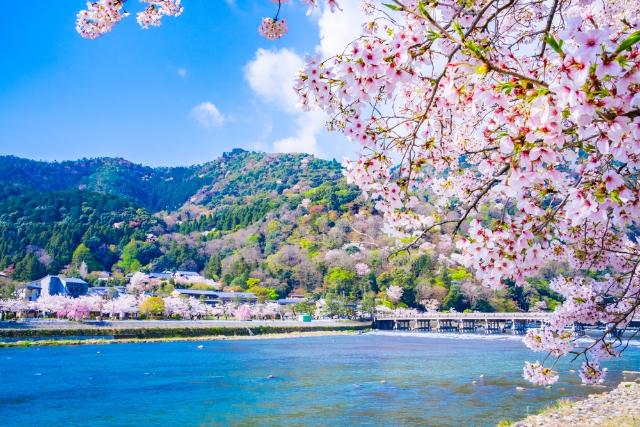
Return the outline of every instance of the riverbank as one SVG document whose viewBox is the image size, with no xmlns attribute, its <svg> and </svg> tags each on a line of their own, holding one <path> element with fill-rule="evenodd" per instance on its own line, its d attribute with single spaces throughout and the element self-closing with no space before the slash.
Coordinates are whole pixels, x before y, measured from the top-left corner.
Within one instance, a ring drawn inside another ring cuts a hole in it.
<svg viewBox="0 0 640 427">
<path fill-rule="evenodd" d="M 351 335 L 362 333 L 361 331 L 351 330 L 344 330 L 342 331 L 311 331 L 265 334 L 261 335 L 223 336 L 225 335 L 194 337 L 179 337 L 151 338 L 141 339 L 137 338 L 111 339 L 89 339 L 67 340 L 62 339 L 42 340 L 24 340 L 9 342 L 0 342 L 0 348 L 23 347 L 56 346 L 91 345 L 121 344 L 142 343 L 181 342 L 236 340 L 266 340 L 314 337 Z"/>
<path fill-rule="evenodd" d="M 0 325 L 0 347 L 14 347 L 116 343 L 214 339 L 243 337 L 248 338 L 262 336 L 272 337 L 279 336 L 287 337 L 341 333 L 352 333 L 370 330 L 370 322 L 334 321 L 303 322 L 245 321 L 139 321 L 79 322 L 64 322 L 48 321 L 46 322 L 29 322 Z"/>
<path fill-rule="evenodd" d="M 604 427 L 640 427 L 640 382 L 621 382 L 617 388 L 605 393 L 591 395 L 586 399 L 574 402 L 562 400 L 548 409 L 537 415 L 532 415 L 519 422 L 512 424 L 512 427 L 554 427 L 577 426 Z"/>
</svg>

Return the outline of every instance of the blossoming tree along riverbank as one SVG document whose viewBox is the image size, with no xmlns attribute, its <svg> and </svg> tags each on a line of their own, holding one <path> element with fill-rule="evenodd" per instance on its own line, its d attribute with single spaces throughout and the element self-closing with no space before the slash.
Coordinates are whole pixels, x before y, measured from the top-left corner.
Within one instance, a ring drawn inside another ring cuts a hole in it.
<svg viewBox="0 0 640 427">
<path fill-rule="evenodd" d="M 432 1 L 396 0 L 385 6 L 363 0 L 363 9 L 372 15 L 359 38 L 348 45 L 342 54 L 327 59 L 309 58 L 296 86 L 304 108 L 320 108 L 329 115 L 328 128 L 343 133 L 361 146 L 361 158 L 346 163 L 346 174 L 372 199 L 384 214 L 389 232 L 410 240 L 405 249 L 428 247 L 431 233 L 450 236 L 436 241 L 456 247 L 455 261 L 472 270 L 485 286 L 501 287 L 508 278 L 521 285 L 551 262 L 569 266 L 571 274 L 554 279 L 551 286 L 566 300 L 544 327 L 527 333 L 525 344 L 548 355 L 543 362 L 527 363 L 523 375 L 536 384 L 551 384 L 559 377 L 552 367 L 557 358 L 570 354 L 585 359 L 579 376 L 587 383 L 601 382 L 605 373 L 598 361 L 618 355 L 625 345 L 617 331 L 624 330 L 640 306 L 640 248 L 636 237 L 640 206 L 638 175 L 640 164 L 640 22 L 636 3 L 628 0 L 603 1 L 583 0 L 479 0 L 461 3 Z M 103 0 L 89 5 L 89 17 L 81 12 L 78 21 L 80 34 L 91 38 L 110 30 L 121 17 L 122 2 Z M 607 325 L 599 338 L 584 348 L 566 328 L 575 323 Z M 148 15 L 172 15 L 180 1 L 149 1 Z M 259 29 L 270 40 L 286 33 L 286 23 L 277 16 Z"/>
<path fill-rule="evenodd" d="M 206 304 L 198 299 L 172 296 L 162 297 L 152 297 L 144 294 L 138 295 L 127 294 L 114 298 L 105 298 L 98 296 L 84 296 L 73 298 L 58 295 L 41 297 L 36 301 L 29 301 L 20 299 L 6 300 L 0 300 L 0 320 L 7 314 L 10 318 L 23 317 L 28 314 L 44 318 L 53 317 L 78 321 L 94 318 L 138 318 L 139 313 L 149 318 L 168 318 L 192 320 L 208 318 L 224 319 L 235 318 L 239 320 L 264 319 L 275 320 L 278 316 L 281 320 L 286 317 L 293 318 L 295 313 L 291 313 L 291 307 L 281 307 L 277 303 L 271 302 L 252 305 L 239 303 L 225 303 L 214 306 Z"/>
</svg>

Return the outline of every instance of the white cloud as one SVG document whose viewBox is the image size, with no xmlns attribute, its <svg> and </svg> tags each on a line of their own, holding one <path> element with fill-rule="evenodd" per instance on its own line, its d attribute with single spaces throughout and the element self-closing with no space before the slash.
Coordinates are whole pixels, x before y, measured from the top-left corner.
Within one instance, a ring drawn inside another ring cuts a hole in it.
<svg viewBox="0 0 640 427">
<path fill-rule="evenodd" d="M 192 108 L 190 114 L 191 118 L 197 122 L 201 126 L 206 129 L 223 126 L 222 125 L 228 120 L 213 103 L 207 101 L 199 104 Z"/>
<path fill-rule="evenodd" d="M 316 155 L 323 155 L 318 145 L 317 136 L 325 127 L 326 115 L 319 111 L 312 111 L 310 112 L 300 112 L 295 119 L 296 129 L 294 135 L 289 137 L 280 139 L 273 142 L 273 149 L 277 152 L 285 152 L 308 153 Z"/>
<path fill-rule="evenodd" d="M 297 106 L 298 100 L 293 88 L 295 80 L 304 63 L 301 57 L 294 52 L 285 48 L 274 51 L 261 48 L 257 50 L 255 58 L 244 67 L 245 77 L 253 91 L 266 102 L 275 104 L 287 112 L 294 113 L 299 111 Z"/>
<path fill-rule="evenodd" d="M 324 58 L 343 52 L 346 46 L 362 34 L 362 24 L 370 20 L 361 8 L 361 2 L 357 1 L 344 1 L 339 3 L 342 11 L 331 12 L 328 7 L 324 7 L 318 22 L 319 28 L 320 44 L 316 47 L 316 51 Z"/>
<path fill-rule="evenodd" d="M 254 93 L 264 102 L 281 110 L 292 116 L 295 129 L 292 136 L 274 141 L 272 149 L 277 152 L 303 152 L 315 154 L 321 154 L 318 146 L 316 136 L 324 126 L 325 118 L 324 112 L 304 112 L 298 106 L 298 99 L 293 87 L 299 71 L 303 68 L 304 62 L 301 57 L 291 50 L 284 48 L 277 50 L 258 49 L 255 58 L 244 67 L 245 77 Z"/>
<path fill-rule="evenodd" d="M 188 73 L 188 70 L 185 68 L 179 68 L 177 71 L 178 76 L 182 77 L 186 77 Z"/>
<path fill-rule="evenodd" d="M 272 149 L 277 152 L 306 152 L 322 156 L 317 139 L 325 127 L 326 115 L 320 111 L 303 112 L 299 107 L 297 94 L 292 89 L 299 72 L 304 66 L 304 60 L 292 50 L 284 48 L 277 50 L 258 49 L 254 59 L 244 67 L 244 75 L 254 93 L 265 103 L 278 108 L 292 116 L 294 128 L 293 135 L 273 141 Z M 342 10 L 332 14 L 327 7 L 323 8 L 318 20 L 320 43 L 315 49 L 324 58 L 343 51 L 347 45 L 361 34 L 361 23 L 367 22 L 367 17 L 361 10 L 359 1 L 344 1 L 340 3 Z"/>
</svg>

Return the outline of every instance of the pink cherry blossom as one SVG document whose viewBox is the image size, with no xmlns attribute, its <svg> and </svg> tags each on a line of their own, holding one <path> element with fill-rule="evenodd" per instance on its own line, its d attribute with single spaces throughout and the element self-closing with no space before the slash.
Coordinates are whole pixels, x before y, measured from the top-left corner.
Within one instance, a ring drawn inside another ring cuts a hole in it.
<svg viewBox="0 0 640 427">
<path fill-rule="evenodd" d="M 143 29 L 147 29 L 153 26 L 160 26 L 162 17 L 165 16 L 171 16 L 176 17 L 182 14 L 184 9 L 181 5 L 181 0 L 141 0 L 142 2 L 150 4 L 145 9 L 137 14 L 137 22 Z"/>
<path fill-rule="evenodd" d="M 284 18 L 276 19 L 265 17 L 263 19 L 259 29 L 260 34 L 270 40 L 275 40 L 280 38 L 287 33 L 288 29 L 287 28 L 286 20 Z"/>
<path fill-rule="evenodd" d="M 591 362 L 584 362 L 581 367 L 579 371 L 579 375 L 583 382 L 587 384 L 599 384 L 603 383 L 607 372 L 607 368 L 601 368 L 599 363 L 593 361 Z"/>
<path fill-rule="evenodd" d="M 253 312 L 250 306 L 245 304 L 238 306 L 234 311 L 234 315 L 237 319 L 246 321 L 247 320 L 251 320 L 253 316 Z"/>
<path fill-rule="evenodd" d="M 399 302 L 402 297 L 404 290 L 400 286 L 392 285 L 386 290 L 386 293 L 389 300 L 390 301 L 395 304 Z"/>
<path fill-rule="evenodd" d="M 553 384 L 558 381 L 559 377 L 556 372 L 550 369 L 543 366 L 538 362 L 525 362 L 523 370 L 523 377 L 527 380 L 536 385 L 544 386 Z"/>
<path fill-rule="evenodd" d="M 93 2 L 91 1 L 87 2 L 87 9 L 79 11 L 77 15 L 76 30 L 83 38 L 95 39 L 106 33 L 111 31 L 114 26 L 123 18 L 129 15 L 123 11 L 123 0 L 99 0 Z"/>
</svg>

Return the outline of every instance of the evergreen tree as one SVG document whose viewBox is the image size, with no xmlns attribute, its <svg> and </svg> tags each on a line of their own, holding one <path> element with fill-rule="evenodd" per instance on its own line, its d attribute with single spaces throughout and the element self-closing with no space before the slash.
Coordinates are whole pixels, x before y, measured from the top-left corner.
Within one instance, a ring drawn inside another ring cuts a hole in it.
<svg viewBox="0 0 640 427">
<path fill-rule="evenodd" d="M 97 261 L 95 257 L 89 248 L 84 243 L 80 243 L 76 248 L 73 253 L 72 258 L 72 266 L 79 269 L 83 262 L 85 263 L 86 267 L 89 272 L 93 271 L 102 270 L 103 268 Z"/>
<path fill-rule="evenodd" d="M 16 263 L 14 272 L 13 273 L 13 278 L 20 281 L 30 281 L 39 279 L 46 275 L 46 268 L 33 253 L 28 253 L 23 259 Z"/>
</svg>

